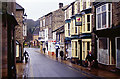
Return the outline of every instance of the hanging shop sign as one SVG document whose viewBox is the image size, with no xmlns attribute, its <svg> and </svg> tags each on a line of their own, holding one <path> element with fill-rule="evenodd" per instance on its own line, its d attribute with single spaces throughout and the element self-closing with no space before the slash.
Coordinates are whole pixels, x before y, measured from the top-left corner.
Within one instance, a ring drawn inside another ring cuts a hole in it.
<svg viewBox="0 0 120 79">
<path fill-rule="evenodd" d="M 79 15 L 76 15 L 75 21 L 75 25 L 78 26 L 82 26 L 82 17 L 79 13 Z"/>
</svg>

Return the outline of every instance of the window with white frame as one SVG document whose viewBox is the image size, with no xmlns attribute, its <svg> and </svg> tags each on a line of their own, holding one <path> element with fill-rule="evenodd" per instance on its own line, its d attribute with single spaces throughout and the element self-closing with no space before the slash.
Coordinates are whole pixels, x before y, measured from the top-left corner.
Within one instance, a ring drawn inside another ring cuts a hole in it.
<svg viewBox="0 0 120 79">
<path fill-rule="evenodd" d="M 97 30 L 104 29 L 111 27 L 112 22 L 111 20 L 112 16 L 111 18 L 112 14 L 112 10 L 111 12 L 112 8 L 111 10 L 112 4 L 108 3 L 106 4 L 105 4 L 97 8 L 96 9 L 96 28 Z"/>
<path fill-rule="evenodd" d="M 74 32 L 76 35 L 78 32 L 78 26 L 75 26 L 75 20 L 73 20 Z"/>
<path fill-rule="evenodd" d="M 40 21 L 40 27 L 42 27 L 42 21 Z"/>
<path fill-rule="evenodd" d="M 70 23 L 68 23 L 68 36 L 70 36 Z"/>
<path fill-rule="evenodd" d="M 85 31 L 85 15 L 82 16 L 82 21 L 83 31 Z"/>
<path fill-rule="evenodd" d="M 90 8 L 90 0 L 86 0 L 86 8 Z"/>
<path fill-rule="evenodd" d="M 43 31 L 42 34 L 43 32 L 43 37 L 45 37 L 45 30 L 43 30 Z"/>
<path fill-rule="evenodd" d="M 90 31 L 90 23 L 91 25 L 90 21 L 91 17 L 90 15 L 87 15 L 87 31 Z"/>
<path fill-rule="evenodd" d="M 45 18 L 43 21 L 43 26 L 45 26 Z"/>
<path fill-rule="evenodd" d="M 84 10 L 83 9 L 83 0 L 80 0 L 80 11 Z"/>
<path fill-rule="evenodd" d="M 109 38 L 101 38 L 103 37 L 99 38 L 98 43 L 98 62 L 104 64 L 108 65 L 109 63 Z"/>
<path fill-rule="evenodd" d="M 120 37 L 116 37 L 116 67 L 120 69 Z"/>
</svg>

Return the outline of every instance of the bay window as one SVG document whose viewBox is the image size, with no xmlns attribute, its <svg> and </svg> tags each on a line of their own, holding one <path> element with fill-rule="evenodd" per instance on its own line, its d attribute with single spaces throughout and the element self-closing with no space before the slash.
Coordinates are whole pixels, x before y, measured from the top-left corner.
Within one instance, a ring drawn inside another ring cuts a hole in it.
<svg viewBox="0 0 120 79">
<path fill-rule="evenodd" d="M 98 43 L 98 61 L 103 64 L 109 64 L 109 38 L 99 38 Z"/>
<path fill-rule="evenodd" d="M 97 8 L 96 9 L 96 28 L 97 30 L 109 28 L 110 27 L 112 23 L 111 18 L 112 14 L 111 16 L 112 12 L 111 14 L 112 11 L 111 10 L 112 4 L 108 3 L 106 4 L 105 4 Z"/>
<path fill-rule="evenodd" d="M 116 37 L 116 67 L 120 69 L 120 37 Z"/>
</svg>

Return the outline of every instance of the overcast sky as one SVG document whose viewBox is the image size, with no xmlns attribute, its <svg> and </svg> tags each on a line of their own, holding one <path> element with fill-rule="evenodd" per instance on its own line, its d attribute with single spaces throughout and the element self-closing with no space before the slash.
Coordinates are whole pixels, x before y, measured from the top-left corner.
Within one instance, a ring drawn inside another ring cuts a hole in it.
<svg viewBox="0 0 120 79">
<path fill-rule="evenodd" d="M 44 15 L 45 15 L 50 12 L 57 10 L 59 7 L 59 3 L 62 2 L 64 6 L 71 3 L 72 2 L 76 0 L 16 0 L 16 2 L 22 6 L 25 10 L 25 11 L 27 14 L 27 18 L 30 19 L 36 20 Z"/>
</svg>

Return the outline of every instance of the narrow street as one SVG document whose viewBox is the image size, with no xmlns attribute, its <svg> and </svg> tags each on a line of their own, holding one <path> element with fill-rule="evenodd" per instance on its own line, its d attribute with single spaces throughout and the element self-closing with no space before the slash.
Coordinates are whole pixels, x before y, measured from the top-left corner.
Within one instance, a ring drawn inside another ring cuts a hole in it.
<svg viewBox="0 0 120 79">
<path fill-rule="evenodd" d="M 37 48 L 25 48 L 25 49 L 29 54 L 30 60 L 26 66 L 25 73 L 26 76 L 29 77 L 85 77 L 83 78 L 89 77 L 93 77 L 93 75 L 84 73 L 83 71 L 78 71 L 69 67 L 70 66 L 67 66 L 64 64 L 53 60 L 48 58 L 48 57 L 44 55 L 39 52 L 36 52 L 40 50 Z"/>
</svg>

